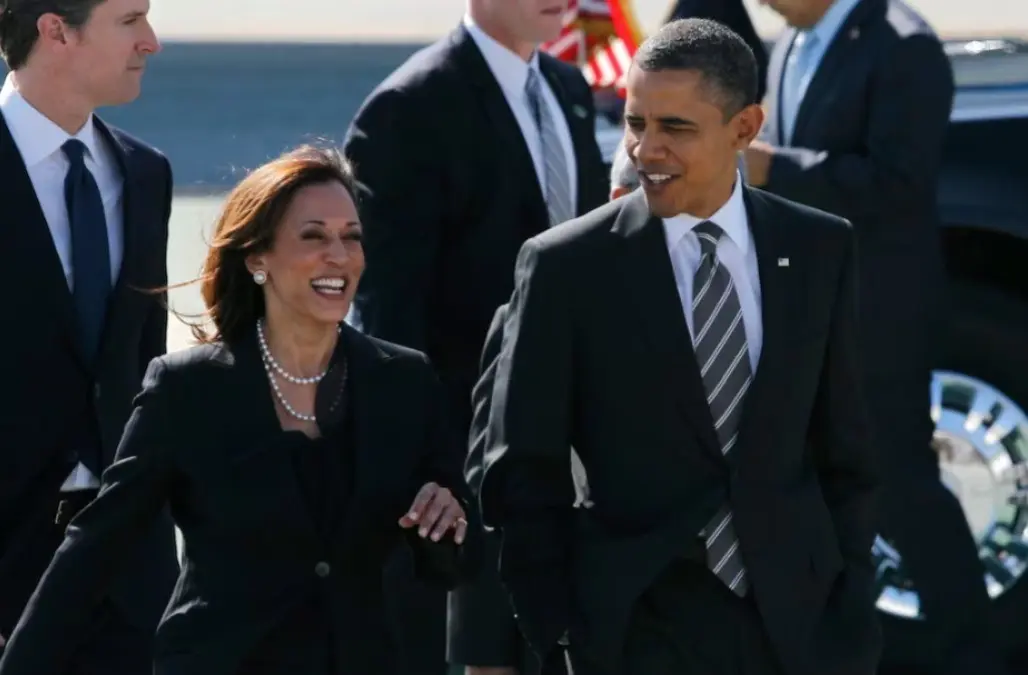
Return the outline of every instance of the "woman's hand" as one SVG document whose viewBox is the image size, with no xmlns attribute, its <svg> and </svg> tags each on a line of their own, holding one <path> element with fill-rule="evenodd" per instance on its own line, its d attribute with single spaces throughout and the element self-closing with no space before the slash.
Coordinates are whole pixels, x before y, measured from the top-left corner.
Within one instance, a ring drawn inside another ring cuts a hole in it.
<svg viewBox="0 0 1028 675">
<path fill-rule="evenodd" d="M 415 498 L 408 512 L 399 521 L 399 525 L 406 529 L 419 525 L 419 536 L 424 537 L 429 536 L 434 541 L 439 541 L 451 527 L 455 530 L 454 541 L 460 545 L 465 537 L 468 524 L 462 506 L 448 489 L 441 487 L 432 481 L 423 486 Z"/>
</svg>

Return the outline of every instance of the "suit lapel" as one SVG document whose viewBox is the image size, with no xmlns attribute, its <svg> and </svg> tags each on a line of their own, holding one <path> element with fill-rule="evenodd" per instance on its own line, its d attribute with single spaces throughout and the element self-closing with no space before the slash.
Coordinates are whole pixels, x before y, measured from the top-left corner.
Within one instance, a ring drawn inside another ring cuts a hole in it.
<svg viewBox="0 0 1028 675">
<path fill-rule="evenodd" d="M 337 538 L 341 554 L 346 555 L 346 542 L 359 537 L 359 532 L 365 528 L 377 526 L 368 513 L 389 512 L 403 513 L 410 502 L 394 503 L 383 509 L 379 503 L 391 482 L 390 472 L 395 479 L 396 468 L 383 460 L 382 447 L 396 435 L 395 416 L 391 413 L 396 404 L 395 380 L 389 377 L 388 365 L 392 357 L 381 350 L 365 336 L 344 323 L 342 337 L 347 355 L 349 371 L 349 394 L 352 430 L 354 461 L 354 491 L 343 521 L 343 530 Z M 403 501 L 411 496 L 403 492 Z"/>
<path fill-rule="evenodd" d="M 34 281 L 44 302 L 52 302 L 55 314 L 70 348 L 84 366 L 89 366 L 77 337 L 78 329 L 72 297 L 58 252 L 23 159 L 3 118 L 0 114 L 0 174 L 3 178 L 3 220 L 8 227 L 0 227 L 0 241 L 8 241 L 0 249 L 12 254 L 13 264 L 25 265 L 25 277 Z"/>
<path fill-rule="evenodd" d="M 546 55 L 540 54 L 540 70 L 556 96 L 567 123 L 571 138 L 577 177 L 576 186 L 576 215 L 582 214 L 590 210 L 588 176 L 585 170 L 589 165 L 590 158 L 587 153 L 587 148 L 596 143 L 594 126 L 590 122 L 588 110 L 580 104 L 572 102 L 561 80 L 560 76 Z"/>
<path fill-rule="evenodd" d="M 487 120 L 485 126 L 496 140 L 495 145 L 504 155 L 504 166 L 509 167 L 511 174 L 508 178 L 531 192 L 533 204 L 537 207 L 533 222 L 547 223 L 549 218 L 532 157 L 516 118 L 499 83 L 496 79 L 472 37 L 464 27 L 460 26 L 451 37 L 455 55 L 461 64 L 461 73 L 466 75 L 469 83 L 474 90 L 475 96 L 482 106 Z"/>
<path fill-rule="evenodd" d="M 739 444 L 729 458 L 736 464 L 747 451 L 752 442 L 759 443 L 762 432 L 772 427 L 781 388 L 789 383 L 782 368 L 788 361 L 788 334 L 790 329 L 788 297 L 803 297 L 789 292 L 797 270 L 790 266 L 790 249 L 787 223 L 775 222 L 773 213 L 762 195 L 744 186 L 744 200 L 757 258 L 760 286 L 763 335 L 760 356 L 752 384 L 747 394 L 740 426 Z"/>
<path fill-rule="evenodd" d="M 101 363 L 112 347 L 113 330 L 125 308 L 128 294 L 139 291 L 131 288 L 131 280 L 136 278 L 135 266 L 141 258 L 138 224 L 146 220 L 145 187 L 143 183 L 145 177 L 135 165 L 135 159 L 130 150 L 98 117 L 94 117 L 94 123 L 100 136 L 111 150 L 123 178 L 122 199 L 122 230 L 123 252 L 121 265 L 108 304 L 104 330 L 97 362 Z"/>
<path fill-rule="evenodd" d="M 642 331 L 651 344 L 660 371 L 667 374 L 667 382 L 662 385 L 675 396 L 683 415 L 698 436 L 701 446 L 719 461 L 723 461 L 703 383 L 701 379 L 667 247 L 661 220 L 651 215 L 642 192 L 637 190 L 628 197 L 612 229 L 626 239 L 627 246 L 618 263 L 623 266 L 622 278 L 631 280 L 633 298 L 623 304 L 635 312 Z"/>
<path fill-rule="evenodd" d="M 232 346 L 232 353 L 236 361 L 235 370 L 240 380 L 231 389 L 237 400 L 232 406 L 247 412 L 240 417 L 244 428 L 229 434 L 236 439 L 253 439 L 238 443 L 234 453 L 229 459 L 239 490 L 246 494 L 239 497 L 262 511 L 254 517 L 266 517 L 272 529 L 277 522 L 299 533 L 299 541 L 313 549 L 318 543 L 316 530 L 309 510 L 305 504 L 288 448 L 297 431 L 284 432 L 275 409 L 273 394 L 265 373 L 255 335 L 251 332 Z"/>
<path fill-rule="evenodd" d="M 861 32 L 860 28 L 880 0 L 861 0 L 840 27 L 822 58 L 808 86 L 797 112 L 790 145 L 802 146 L 802 135 L 818 107 L 826 100 L 825 93 L 839 81 L 839 73 L 848 63 L 852 63 L 851 53 L 860 41 Z"/>
<path fill-rule="evenodd" d="M 362 489 L 375 489 L 375 480 L 368 481 L 367 476 L 377 471 L 381 466 L 380 458 L 375 451 L 375 444 L 388 436 L 379 425 L 383 423 L 389 423 L 392 418 L 387 412 L 391 409 L 390 400 L 389 379 L 380 377 L 379 368 L 389 361 L 389 356 L 377 348 L 371 341 L 347 324 L 343 324 L 342 338 L 345 342 L 350 371 L 349 382 L 355 428 L 355 448 L 356 472 L 361 478 L 358 488 L 358 495 Z"/>
</svg>

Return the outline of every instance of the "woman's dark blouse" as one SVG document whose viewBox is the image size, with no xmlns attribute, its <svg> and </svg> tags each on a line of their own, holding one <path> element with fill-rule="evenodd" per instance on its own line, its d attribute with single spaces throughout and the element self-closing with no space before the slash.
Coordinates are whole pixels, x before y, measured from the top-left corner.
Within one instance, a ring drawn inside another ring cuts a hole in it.
<svg viewBox="0 0 1028 675">
<path fill-rule="evenodd" d="M 353 486 L 352 428 L 355 423 L 348 402 L 346 355 L 341 342 L 333 357 L 328 372 L 318 386 L 316 400 L 316 415 L 321 437 L 313 438 L 298 430 L 281 431 L 273 450 L 288 453 L 310 518 L 324 547 L 324 558 L 330 557 L 332 537 L 336 536 L 341 519 L 347 509 Z M 336 630 L 324 595 L 317 587 L 319 580 L 313 579 L 308 593 L 299 597 L 297 607 L 280 621 L 242 661 L 238 675 L 284 675 L 288 673 L 303 673 L 307 675 L 336 675 L 346 672 L 335 661 L 332 647 Z"/>
</svg>

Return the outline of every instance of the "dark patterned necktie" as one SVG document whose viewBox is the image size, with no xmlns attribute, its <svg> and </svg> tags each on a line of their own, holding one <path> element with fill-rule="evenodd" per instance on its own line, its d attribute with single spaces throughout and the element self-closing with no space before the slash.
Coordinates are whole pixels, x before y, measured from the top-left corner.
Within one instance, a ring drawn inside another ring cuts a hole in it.
<svg viewBox="0 0 1028 675">
<path fill-rule="evenodd" d="M 720 227 L 708 220 L 693 228 L 700 241 L 702 255 L 700 265 L 694 277 L 692 311 L 694 335 L 694 348 L 722 453 L 728 455 L 736 442 L 744 397 L 751 381 L 751 368 L 741 307 L 731 275 L 716 256 L 717 244 L 724 233 Z M 703 530 L 706 543 L 708 567 L 734 592 L 744 596 L 749 586 L 729 505 L 725 504 Z"/>
<path fill-rule="evenodd" d="M 101 195 L 95 179 L 84 163 L 86 147 L 80 140 L 70 139 L 61 148 L 71 164 L 65 179 L 64 190 L 71 234 L 73 299 L 77 313 L 82 347 L 87 358 L 96 359 L 104 324 L 108 298 L 111 291 L 111 270 L 106 219 Z"/>
</svg>

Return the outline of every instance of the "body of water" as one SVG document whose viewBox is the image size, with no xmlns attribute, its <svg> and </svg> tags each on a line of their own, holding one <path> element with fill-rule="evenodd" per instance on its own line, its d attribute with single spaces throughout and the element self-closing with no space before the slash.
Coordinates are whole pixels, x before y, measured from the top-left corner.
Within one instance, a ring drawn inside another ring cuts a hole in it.
<svg viewBox="0 0 1028 675">
<path fill-rule="evenodd" d="M 141 97 L 130 105 L 99 111 L 105 120 L 134 134 L 163 151 L 172 163 L 176 188 L 170 232 L 168 262 L 170 283 L 185 282 L 197 275 L 205 254 L 210 231 L 224 192 L 252 168 L 290 148 L 308 141 L 341 144 L 352 116 L 368 93 L 400 63 L 422 45 L 171 43 L 149 63 Z M 196 284 L 172 291 L 170 299 L 173 309 L 184 314 L 197 314 L 203 310 Z M 169 347 L 175 350 L 190 343 L 189 328 L 172 316 L 169 323 Z"/>
</svg>

